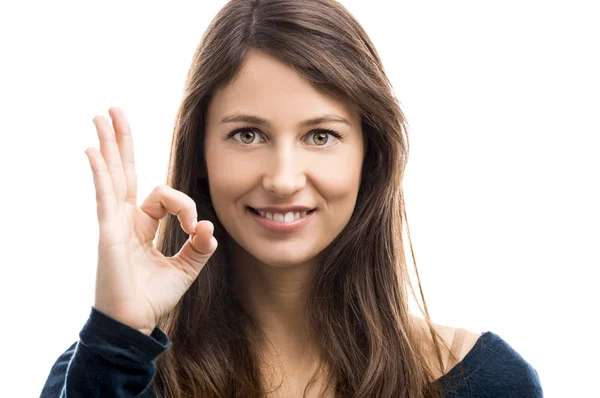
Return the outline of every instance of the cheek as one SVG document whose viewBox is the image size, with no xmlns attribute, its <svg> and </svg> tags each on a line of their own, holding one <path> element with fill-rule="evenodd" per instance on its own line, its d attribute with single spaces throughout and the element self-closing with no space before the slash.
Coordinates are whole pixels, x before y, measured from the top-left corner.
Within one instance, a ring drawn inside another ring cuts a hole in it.
<svg viewBox="0 0 600 398">
<path fill-rule="evenodd" d="M 212 201 L 219 216 L 225 212 L 219 210 L 232 205 L 238 198 L 242 196 L 250 190 L 255 182 L 254 179 L 256 173 L 253 169 L 252 165 L 257 163 L 249 163 L 245 161 L 244 157 L 236 156 L 219 149 L 212 153 L 219 153 L 218 157 L 207 155 L 207 163 L 209 187 Z"/>
<path fill-rule="evenodd" d="M 313 177 L 317 190 L 321 192 L 326 201 L 332 205 L 346 205 L 353 206 L 355 200 L 357 195 L 360 183 L 361 167 L 362 163 L 355 156 L 347 156 L 345 157 L 336 159 L 332 162 L 320 162 L 318 169 L 313 170 Z"/>
<path fill-rule="evenodd" d="M 345 205 L 352 206 L 358 191 L 359 179 L 349 173 L 339 173 L 331 173 L 328 175 L 321 175 L 316 179 L 315 184 L 317 188 L 322 194 L 326 202 L 331 206 L 343 206 Z"/>
</svg>

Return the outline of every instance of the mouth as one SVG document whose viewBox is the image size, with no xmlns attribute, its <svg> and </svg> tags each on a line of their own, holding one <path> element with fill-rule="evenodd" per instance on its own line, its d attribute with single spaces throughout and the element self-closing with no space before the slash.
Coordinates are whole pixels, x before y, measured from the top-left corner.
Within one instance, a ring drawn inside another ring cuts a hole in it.
<svg viewBox="0 0 600 398">
<path fill-rule="evenodd" d="M 247 209 L 256 215 L 263 218 L 276 222 L 284 224 L 288 224 L 302 219 L 314 212 L 316 209 L 305 211 L 293 212 L 281 213 L 267 212 L 259 211 L 247 205 Z"/>
</svg>

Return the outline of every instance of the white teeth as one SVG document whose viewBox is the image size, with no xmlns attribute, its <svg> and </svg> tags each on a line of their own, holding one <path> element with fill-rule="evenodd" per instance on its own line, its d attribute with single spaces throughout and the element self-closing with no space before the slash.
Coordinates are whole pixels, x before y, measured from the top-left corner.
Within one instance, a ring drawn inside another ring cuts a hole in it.
<svg viewBox="0 0 600 398">
<path fill-rule="evenodd" d="M 308 212 L 307 211 L 297 212 L 289 212 L 285 214 L 259 211 L 261 216 L 274 221 L 285 223 L 290 223 L 306 216 Z"/>
</svg>

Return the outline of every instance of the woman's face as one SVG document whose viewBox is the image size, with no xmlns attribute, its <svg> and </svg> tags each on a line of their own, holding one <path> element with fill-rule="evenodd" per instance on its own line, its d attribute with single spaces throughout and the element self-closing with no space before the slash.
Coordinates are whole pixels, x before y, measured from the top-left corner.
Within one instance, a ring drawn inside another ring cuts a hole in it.
<svg viewBox="0 0 600 398">
<path fill-rule="evenodd" d="M 360 118 L 353 107 L 326 96 L 316 90 L 302 77 L 290 67 L 265 53 L 251 51 L 242 70 L 233 82 L 215 94 L 208 108 L 205 142 L 205 152 L 211 198 L 217 215 L 227 231 L 243 251 L 261 262 L 273 266 L 288 266 L 307 263 L 328 246 L 347 224 L 354 209 L 359 187 L 364 148 Z"/>
</svg>

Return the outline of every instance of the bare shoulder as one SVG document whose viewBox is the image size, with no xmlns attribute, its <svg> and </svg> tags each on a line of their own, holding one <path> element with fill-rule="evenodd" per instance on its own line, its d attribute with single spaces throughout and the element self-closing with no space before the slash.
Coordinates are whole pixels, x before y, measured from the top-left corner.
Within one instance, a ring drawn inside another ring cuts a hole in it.
<svg viewBox="0 0 600 398">
<path fill-rule="evenodd" d="M 458 353 L 458 362 L 462 361 L 476 344 L 481 335 L 482 334 L 462 328 L 439 324 L 432 322 L 434 329 L 442 339 L 442 343 L 440 347 L 442 351 L 442 357 L 445 367 L 444 371 L 436 376 L 441 376 L 451 369 L 448 366 L 450 360 L 450 350 L 459 330 L 465 330 L 464 337 L 460 351 Z M 429 350 L 431 355 L 430 362 L 433 366 L 435 362 L 435 356 L 433 348 L 433 342 L 430 335 L 426 321 L 424 319 L 413 316 L 413 320 L 417 326 L 419 326 L 427 337 L 426 340 L 432 348 Z"/>
<path fill-rule="evenodd" d="M 463 328 L 449 326 L 436 324 L 434 322 L 434 326 L 437 332 L 441 335 L 444 340 L 445 345 L 452 347 L 454 340 L 457 336 L 457 332 L 460 330 L 465 330 L 464 338 L 458 357 L 459 363 L 468 354 L 475 345 L 482 333 L 477 333 L 473 331 L 467 330 Z"/>
</svg>

